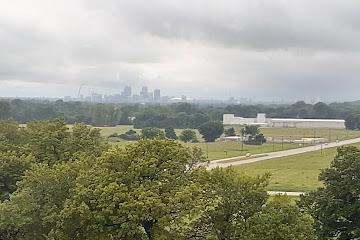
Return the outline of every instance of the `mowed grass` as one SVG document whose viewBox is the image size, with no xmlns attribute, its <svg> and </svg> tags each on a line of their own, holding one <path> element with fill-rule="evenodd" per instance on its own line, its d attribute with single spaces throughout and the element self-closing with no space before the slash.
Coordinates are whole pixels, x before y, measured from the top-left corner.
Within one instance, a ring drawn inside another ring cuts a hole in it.
<svg viewBox="0 0 360 240">
<path fill-rule="evenodd" d="M 271 175 L 270 181 L 267 190 L 282 191 L 312 191 L 322 186 L 322 182 L 318 181 L 318 176 L 322 169 L 329 167 L 336 154 L 337 150 L 336 148 L 332 148 L 328 149 L 324 149 L 321 155 L 321 151 L 317 151 L 273 159 L 266 160 L 242 165 L 234 166 L 235 169 L 249 175 L 260 175 L 266 173 L 270 173 Z M 353 144 L 353 146 L 360 147 L 360 144 Z"/>
<path fill-rule="evenodd" d="M 206 143 L 202 142 L 196 143 L 185 143 L 181 141 L 177 141 L 181 144 L 186 147 L 192 148 L 193 147 L 197 147 L 201 148 L 205 157 L 209 160 L 214 160 L 227 158 L 245 156 L 248 152 L 252 155 L 277 151 L 299 148 L 300 146 L 296 144 L 284 143 L 285 144 L 277 143 L 266 143 L 261 146 L 247 145 L 243 144 L 243 150 L 241 142 L 216 142 Z M 124 147 L 129 144 L 134 143 L 129 141 L 120 141 L 116 142 L 109 142 L 112 144 L 120 147 Z"/>
<path fill-rule="evenodd" d="M 333 142 L 337 140 L 342 140 L 356 138 L 360 138 L 360 131 L 340 129 L 310 129 L 288 128 L 267 128 L 259 128 L 260 132 L 264 134 L 265 137 L 271 137 L 276 139 L 293 140 L 299 140 L 302 138 L 326 138 L 329 142 Z M 234 126 L 226 126 L 226 128 L 234 127 L 237 135 L 241 134 L 240 132 L 243 126 L 238 126 L 232 125 Z"/>
<path fill-rule="evenodd" d="M 101 136 L 106 137 L 107 137 L 111 134 L 115 133 L 120 134 L 124 133 L 130 130 L 131 129 L 136 130 L 139 134 L 140 132 L 140 130 L 133 129 L 133 126 L 131 125 L 119 125 L 115 127 L 95 127 L 101 129 L 101 133 L 100 131 Z"/>
<path fill-rule="evenodd" d="M 252 155 L 277 151 L 286 150 L 292 149 L 301 147 L 297 144 L 285 143 L 265 143 L 261 146 L 257 145 L 247 145 L 240 142 L 214 142 L 208 143 L 200 142 L 198 143 L 183 143 L 183 145 L 188 147 L 192 147 L 196 146 L 201 148 L 205 156 L 209 160 L 213 160 L 241 156 L 245 156 L 247 152 Z"/>
<path fill-rule="evenodd" d="M 336 147 L 329 149 L 324 149 L 322 153 L 318 151 L 262 161 L 243 165 L 235 166 L 238 171 L 251 175 L 259 175 L 267 172 L 271 174 L 268 190 L 281 191 L 312 191 L 323 185 L 318 180 L 318 176 L 321 170 L 330 166 L 330 163 L 336 155 Z M 200 142 L 198 143 L 185 143 L 178 141 L 186 147 L 200 147 L 203 151 L 204 155 L 210 160 L 234 157 L 243 156 L 247 153 L 258 154 L 303 147 L 298 144 L 285 143 L 266 143 L 261 146 L 242 145 L 242 142 L 221 142 L 205 143 L 198 131 L 194 129 Z M 303 137 L 314 137 L 314 131 L 316 137 L 321 137 L 329 139 L 333 141 L 360 137 L 360 131 L 324 129 L 305 129 L 283 128 L 260 128 L 260 131 L 267 137 L 271 137 L 279 139 L 300 139 Z M 101 127 L 101 134 L 104 138 L 113 133 L 122 134 L 134 127 L 129 126 L 105 127 Z M 110 143 L 122 147 L 134 143 L 127 141 L 121 141 Z M 179 135 L 183 129 L 175 129 L 176 134 Z M 234 126 L 237 132 L 242 128 L 238 126 Z M 133 129 L 140 134 L 141 129 Z M 354 144 L 355 146 L 360 147 L 360 144 Z"/>
<path fill-rule="evenodd" d="M 283 128 L 260 128 L 260 132 L 264 133 L 265 137 L 272 137 L 278 139 L 284 139 L 284 143 L 276 143 L 268 142 L 260 146 L 245 145 L 240 142 L 217 142 L 207 143 L 203 142 L 202 135 L 195 129 L 191 129 L 196 132 L 197 139 L 201 142 L 197 143 L 185 143 L 179 140 L 179 143 L 187 147 L 200 147 L 207 159 L 212 160 L 235 157 L 247 155 L 246 153 L 254 154 L 269 153 L 267 152 L 279 151 L 303 147 L 297 144 L 286 142 L 286 139 L 300 139 L 303 137 L 313 137 L 315 132 L 316 137 L 320 137 L 329 138 L 333 141 L 351 138 L 360 137 L 360 131 L 341 130 L 321 129 L 305 129 Z M 101 135 L 106 138 L 108 136 L 114 133 L 121 134 L 131 129 L 135 130 L 139 135 L 142 129 L 133 129 L 133 126 L 129 125 L 120 125 L 115 127 L 99 127 L 101 130 Z M 132 143 L 132 142 L 117 139 L 118 141 L 110 143 L 122 147 Z M 179 136 L 183 129 L 175 129 L 176 134 Z M 242 127 L 239 126 L 233 126 L 238 133 Z M 225 126 L 228 128 L 231 126 Z"/>
</svg>

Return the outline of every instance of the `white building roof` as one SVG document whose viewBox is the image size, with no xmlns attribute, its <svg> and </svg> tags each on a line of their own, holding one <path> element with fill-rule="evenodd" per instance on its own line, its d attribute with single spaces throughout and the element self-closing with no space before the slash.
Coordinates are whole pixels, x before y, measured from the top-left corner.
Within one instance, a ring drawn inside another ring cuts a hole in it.
<svg viewBox="0 0 360 240">
<path fill-rule="evenodd" d="M 345 121 L 346 120 L 332 119 L 294 119 L 272 118 L 271 121 L 274 122 L 331 122 L 344 123 Z"/>
</svg>

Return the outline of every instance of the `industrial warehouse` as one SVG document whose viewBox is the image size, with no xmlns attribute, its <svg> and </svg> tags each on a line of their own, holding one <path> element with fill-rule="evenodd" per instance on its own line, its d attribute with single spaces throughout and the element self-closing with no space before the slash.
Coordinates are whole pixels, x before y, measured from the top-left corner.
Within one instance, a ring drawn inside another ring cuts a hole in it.
<svg viewBox="0 0 360 240">
<path fill-rule="evenodd" d="M 266 113 L 258 113 L 256 118 L 251 118 L 235 117 L 234 114 L 223 114 L 223 125 L 257 125 L 262 127 L 281 128 L 315 128 L 338 129 L 345 129 L 345 120 L 337 119 L 301 119 L 279 118 L 266 118 Z"/>
</svg>

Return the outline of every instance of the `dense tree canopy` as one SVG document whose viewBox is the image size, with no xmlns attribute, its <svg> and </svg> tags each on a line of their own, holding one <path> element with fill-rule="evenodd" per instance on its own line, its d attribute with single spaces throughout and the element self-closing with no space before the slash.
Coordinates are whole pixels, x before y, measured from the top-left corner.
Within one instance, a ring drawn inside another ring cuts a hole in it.
<svg viewBox="0 0 360 240">
<path fill-rule="evenodd" d="M 63 120 L 58 119 L 51 122 L 47 121 L 42 122 L 34 121 L 28 123 L 26 127 L 20 127 L 19 124 L 10 120 L 0 122 L 0 200 L 7 198 L 9 194 L 16 190 L 16 182 L 20 180 L 25 170 L 29 168 L 32 163 L 44 163 L 51 165 L 65 161 L 73 160 L 78 154 L 93 155 L 98 156 L 108 147 L 100 136 L 99 129 L 92 129 L 82 124 L 75 124 L 70 131 Z"/>
<path fill-rule="evenodd" d="M 102 142 L 98 131 L 81 124 L 75 125 L 69 130 L 62 119 L 49 122 L 33 122 L 24 128 L 11 121 L 0 122 L 0 139 L 1 143 L 0 162 L 1 183 L 0 220 L 0 239 L 8 240 L 21 239 L 33 239 L 37 240 L 56 239 L 174 239 L 210 239 L 214 240 L 233 239 L 256 239 L 259 226 L 266 220 L 269 228 L 276 227 L 286 239 L 296 233 L 300 236 L 311 233 L 311 217 L 285 204 L 265 205 L 268 198 L 265 188 L 269 176 L 250 177 L 230 169 L 215 169 L 208 171 L 203 167 L 199 167 L 199 162 L 205 161 L 200 148 L 189 149 L 170 139 L 144 139 L 124 148 L 110 147 Z M 280 213 L 283 209 L 287 213 L 286 217 Z M 270 236 L 276 236 L 274 230 Z"/>
<path fill-rule="evenodd" d="M 313 105 L 300 101 L 290 105 L 266 105 L 218 104 L 210 105 L 206 104 L 180 103 L 175 103 L 167 105 L 151 104 L 147 104 L 143 105 L 139 104 L 120 103 L 116 104 L 106 103 L 68 102 L 62 100 L 58 100 L 54 102 L 49 101 L 13 99 L 13 100 L 0 100 L 0 119 L 6 119 L 11 118 L 21 123 L 26 123 L 33 120 L 50 120 L 61 117 L 69 124 L 78 123 L 83 123 L 95 126 L 113 126 L 118 124 L 127 125 L 133 124 L 135 128 L 141 129 L 147 127 L 151 127 L 164 128 L 169 127 L 186 129 L 187 128 L 193 128 L 197 129 L 202 124 L 208 121 L 222 121 L 222 115 L 225 113 L 231 113 L 243 117 L 256 117 L 256 113 L 266 113 L 267 116 L 273 118 L 317 118 L 346 119 L 351 114 L 350 121 L 359 122 L 360 106 L 359 102 L 326 104 L 321 102 Z M 349 123 L 349 129 L 359 127 Z"/>
<path fill-rule="evenodd" d="M 319 188 L 316 192 L 311 192 L 302 196 L 299 205 L 303 208 L 316 219 L 316 227 L 319 239 L 358 239 L 360 236 L 360 200 L 360 150 L 355 147 L 342 147 L 338 149 L 338 153 L 331 164 L 330 168 L 323 170 L 319 176 L 319 180 L 324 181 L 324 188 Z"/>
</svg>

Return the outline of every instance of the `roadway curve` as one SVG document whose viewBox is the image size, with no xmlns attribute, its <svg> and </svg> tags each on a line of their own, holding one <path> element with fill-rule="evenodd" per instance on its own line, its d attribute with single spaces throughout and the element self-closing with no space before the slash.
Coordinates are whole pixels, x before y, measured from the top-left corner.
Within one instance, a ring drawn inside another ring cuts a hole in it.
<svg viewBox="0 0 360 240">
<path fill-rule="evenodd" d="M 258 158 L 245 159 L 243 158 L 238 161 L 235 160 L 239 158 L 239 157 L 228 158 L 224 159 L 214 160 L 209 162 L 205 168 L 210 169 L 218 167 L 225 167 L 238 165 L 256 162 L 270 159 L 288 156 L 293 155 L 320 150 L 321 148 L 324 149 L 343 146 L 344 145 L 352 144 L 360 142 L 360 138 L 354 138 L 356 139 L 351 139 L 342 141 L 319 145 L 294 149 L 281 151 L 277 152 L 272 152 L 264 154 L 260 154 L 262 155 L 266 155 L 267 156 L 256 157 Z M 227 160 L 233 160 L 235 161 L 225 163 L 221 161 L 225 161 Z M 257 155 L 252 155 L 255 156 Z"/>
</svg>

